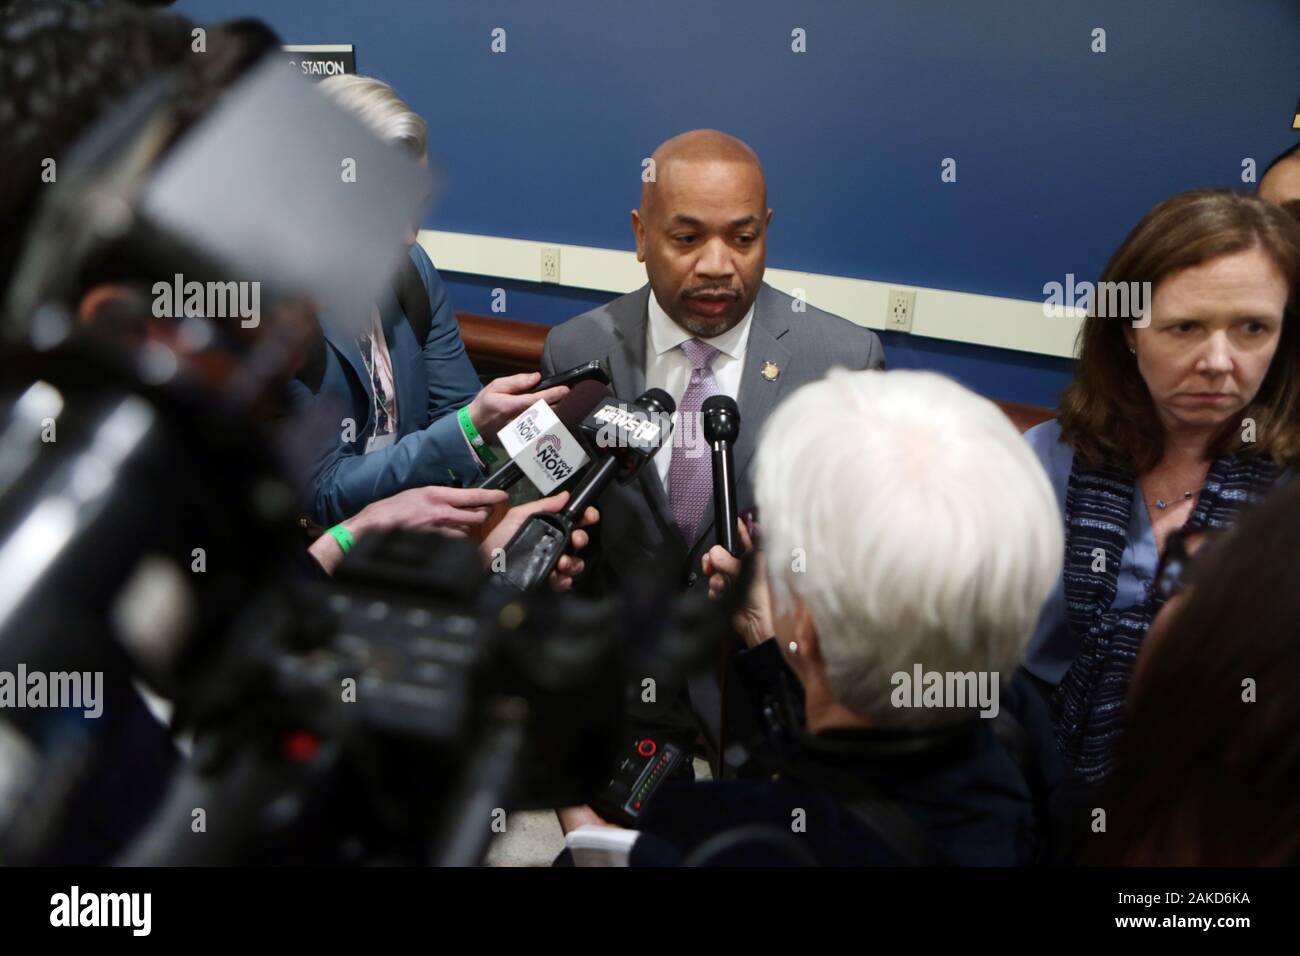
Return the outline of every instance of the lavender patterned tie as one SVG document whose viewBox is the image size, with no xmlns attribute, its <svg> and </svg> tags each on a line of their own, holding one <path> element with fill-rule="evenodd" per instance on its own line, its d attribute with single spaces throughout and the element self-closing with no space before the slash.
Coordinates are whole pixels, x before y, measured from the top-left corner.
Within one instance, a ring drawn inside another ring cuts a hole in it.
<svg viewBox="0 0 1300 956">
<path fill-rule="evenodd" d="M 669 485 L 670 501 L 675 524 L 688 546 L 692 544 L 712 495 L 712 458 L 702 450 L 702 406 L 705 400 L 720 392 L 711 364 L 720 350 L 697 339 L 689 339 L 680 346 L 692 366 L 690 380 L 678 406 L 678 429 L 683 437 L 691 437 L 691 441 L 674 445 L 669 466 Z"/>
</svg>

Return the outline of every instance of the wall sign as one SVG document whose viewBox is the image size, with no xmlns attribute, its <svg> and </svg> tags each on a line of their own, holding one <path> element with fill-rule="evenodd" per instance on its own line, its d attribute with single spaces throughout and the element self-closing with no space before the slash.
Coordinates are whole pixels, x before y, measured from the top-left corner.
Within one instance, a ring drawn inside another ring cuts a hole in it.
<svg viewBox="0 0 1300 956">
<path fill-rule="evenodd" d="M 329 76 L 348 74 L 356 74 L 355 53 L 353 44 L 310 44 L 306 45 L 286 45 L 282 47 L 283 54 L 291 69 L 310 79 L 319 80 Z"/>
</svg>

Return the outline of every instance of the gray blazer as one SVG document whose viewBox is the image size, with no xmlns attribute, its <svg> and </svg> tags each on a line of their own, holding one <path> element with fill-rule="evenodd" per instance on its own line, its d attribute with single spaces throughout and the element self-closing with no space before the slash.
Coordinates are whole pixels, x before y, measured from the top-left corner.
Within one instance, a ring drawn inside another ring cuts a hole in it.
<svg viewBox="0 0 1300 956">
<path fill-rule="evenodd" d="M 763 283 L 757 296 L 738 397 L 742 428 L 734 449 L 738 507 L 742 511 L 753 508 L 752 461 L 760 428 L 781 399 L 800 386 L 820 379 L 832 368 L 883 369 L 885 356 L 879 339 L 872 331 L 810 306 L 795 312 L 795 299 Z M 694 541 L 684 542 L 674 524 L 666 491 L 651 461 L 630 486 L 612 485 L 597 502 L 602 515 L 598 533 L 600 556 L 593 571 L 598 592 L 618 587 L 623 577 L 648 561 L 672 561 L 688 587 L 699 577 L 701 557 L 716 540 L 711 501 Z M 611 374 L 613 394 L 629 402 L 644 392 L 649 284 L 553 328 L 546 339 L 542 362 L 544 376 L 596 359 L 604 359 Z M 769 362 L 780 370 L 774 379 L 765 378 L 762 371 Z"/>
</svg>

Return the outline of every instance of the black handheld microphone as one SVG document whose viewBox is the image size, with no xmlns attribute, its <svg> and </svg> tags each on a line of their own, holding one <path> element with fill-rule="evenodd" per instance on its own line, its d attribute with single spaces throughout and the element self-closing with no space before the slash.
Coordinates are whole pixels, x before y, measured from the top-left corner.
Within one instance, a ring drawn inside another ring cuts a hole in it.
<svg viewBox="0 0 1300 956">
<path fill-rule="evenodd" d="M 737 535 L 737 514 L 736 486 L 733 457 L 733 446 L 740 433 L 740 416 L 737 404 L 731 397 L 722 394 L 709 397 L 702 405 L 703 433 L 711 448 L 716 542 L 734 556 L 741 556 L 742 548 Z"/>
<path fill-rule="evenodd" d="M 631 480 L 671 436 L 674 400 L 662 389 L 648 389 L 631 405 L 611 398 L 604 401 L 582 422 L 582 430 L 601 455 L 587 468 L 565 507 L 558 513 L 538 513 L 531 516 L 504 548 L 504 568 L 493 577 L 498 583 L 525 590 L 540 586 L 554 568 L 567 546 L 571 534 L 588 506 L 594 502 L 616 476 L 625 483 Z"/>
<path fill-rule="evenodd" d="M 604 384 L 593 380 L 585 380 L 574 385 L 569 393 L 553 407 L 560 426 L 570 433 L 574 432 L 597 406 L 610 397 L 610 391 Z M 525 474 L 518 462 L 513 459 L 474 486 L 479 489 L 508 489 L 518 482 Z M 503 427 L 509 428 L 514 422 Z"/>
</svg>

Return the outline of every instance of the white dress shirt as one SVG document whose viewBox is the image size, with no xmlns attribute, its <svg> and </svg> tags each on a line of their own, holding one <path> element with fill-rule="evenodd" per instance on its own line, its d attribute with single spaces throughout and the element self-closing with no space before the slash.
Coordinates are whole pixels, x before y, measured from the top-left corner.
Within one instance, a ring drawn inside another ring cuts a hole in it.
<svg viewBox="0 0 1300 956">
<path fill-rule="evenodd" d="M 646 388 L 662 388 L 679 404 L 690 380 L 692 366 L 679 345 L 695 336 L 675 323 L 662 308 L 652 290 L 648 298 L 648 313 L 646 359 Z M 754 304 L 738 324 L 723 334 L 703 340 L 719 350 L 711 366 L 721 393 L 736 399 L 739 392 L 747 343 L 754 313 Z M 665 489 L 670 492 L 668 479 L 672 452 L 682 441 L 697 437 L 699 441 L 703 440 L 698 427 L 687 430 L 680 429 L 675 412 L 673 443 L 658 450 L 654 459 L 658 475 Z"/>
</svg>

